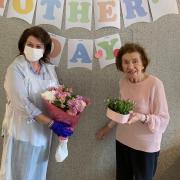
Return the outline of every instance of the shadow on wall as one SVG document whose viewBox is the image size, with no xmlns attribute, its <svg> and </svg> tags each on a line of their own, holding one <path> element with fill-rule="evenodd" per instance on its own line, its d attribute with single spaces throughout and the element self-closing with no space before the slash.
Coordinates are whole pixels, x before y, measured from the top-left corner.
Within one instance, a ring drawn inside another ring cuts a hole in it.
<svg viewBox="0 0 180 180">
<path fill-rule="evenodd" d="M 159 165 L 158 166 L 158 170 L 161 172 L 158 172 L 156 178 L 155 176 L 155 180 L 180 180 L 180 146 L 177 146 L 173 148 L 166 151 L 161 152 L 160 157 Z"/>
</svg>

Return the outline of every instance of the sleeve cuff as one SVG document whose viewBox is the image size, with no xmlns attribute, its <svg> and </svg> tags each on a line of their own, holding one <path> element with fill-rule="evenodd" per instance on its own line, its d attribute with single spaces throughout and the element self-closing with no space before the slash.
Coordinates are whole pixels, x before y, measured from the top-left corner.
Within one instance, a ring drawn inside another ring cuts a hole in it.
<svg viewBox="0 0 180 180">
<path fill-rule="evenodd" d="M 28 113 L 27 123 L 33 123 L 35 121 L 34 117 L 39 116 L 37 115 L 42 114 L 42 111 L 37 108 L 33 107 L 35 108 L 31 108 L 27 106 L 25 106 L 25 108 Z"/>
</svg>

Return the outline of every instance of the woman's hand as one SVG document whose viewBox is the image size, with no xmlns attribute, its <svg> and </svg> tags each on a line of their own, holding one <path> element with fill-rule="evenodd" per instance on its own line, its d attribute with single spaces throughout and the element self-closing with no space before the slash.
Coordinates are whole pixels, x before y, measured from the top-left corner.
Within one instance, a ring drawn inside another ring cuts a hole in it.
<svg viewBox="0 0 180 180">
<path fill-rule="evenodd" d="M 96 134 L 96 138 L 99 140 L 105 139 L 104 138 L 108 133 L 109 135 L 109 131 L 110 132 L 112 128 L 111 128 L 107 125 L 105 125 L 105 126 L 99 129 Z"/>
<path fill-rule="evenodd" d="M 135 112 L 132 112 L 130 115 L 129 121 L 127 122 L 129 125 L 134 123 L 138 121 L 139 121 L 143 122 L 145 119 L 146 118 L 144 114 L 139 113 Z"/>
<path fill-rule="evenodd" d="M 70 136 L 74 133 L 73 132 L 69 124 L 63 122 L 53 121 L 50 127 L 50 128 L 57 136 L 61 136 L 65 138 Z"/>
</svg>

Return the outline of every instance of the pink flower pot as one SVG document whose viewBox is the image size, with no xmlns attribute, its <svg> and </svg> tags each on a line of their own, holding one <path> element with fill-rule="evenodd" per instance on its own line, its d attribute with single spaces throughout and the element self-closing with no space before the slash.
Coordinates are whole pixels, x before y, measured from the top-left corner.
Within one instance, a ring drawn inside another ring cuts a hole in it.
<svg viewBox="0 0 180 180">
<path fill-rule="evenodd" d="M 121 124 L 127 123 L 129 118 L 130 114 L 125 115 L 118 113 L 114 111 L 109 108 L 107 108 L 106 116 L 112 120 L 118 123 L 123 123 Z"/>
</svg>

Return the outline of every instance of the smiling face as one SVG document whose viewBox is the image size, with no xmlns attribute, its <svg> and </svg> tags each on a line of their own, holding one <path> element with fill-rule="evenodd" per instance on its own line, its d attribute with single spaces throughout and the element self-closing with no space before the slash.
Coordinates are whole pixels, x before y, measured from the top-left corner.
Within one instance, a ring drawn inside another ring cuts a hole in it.
<svg viewBox="0 0 180 180">
<path fill-rule="evenodd" d="M 128 78 L 128 79 L 133 80 L 131 79 L 136 80 L 140 80 L 144 74 L 144 67 L 142 62 L 141 55 L 137 52 L 133 52 L 131 53 L 125 53 L 122 57 L 122 69 L 124 73 L 125 73 Z"/>
</svg>

